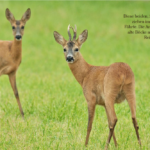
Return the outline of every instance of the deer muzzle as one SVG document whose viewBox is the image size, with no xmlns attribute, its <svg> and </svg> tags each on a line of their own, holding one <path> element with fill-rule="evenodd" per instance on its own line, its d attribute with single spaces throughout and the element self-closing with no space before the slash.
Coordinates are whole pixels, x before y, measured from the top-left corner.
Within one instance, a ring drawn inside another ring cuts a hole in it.
<svg viewBox="0 0 150 150">
<path fill-rule="evenodd" d="M 73 63 L 74 61 L 74 60 L 73 56 L 67 56 L 66 61 L 70 63 Z"/>
</svg>

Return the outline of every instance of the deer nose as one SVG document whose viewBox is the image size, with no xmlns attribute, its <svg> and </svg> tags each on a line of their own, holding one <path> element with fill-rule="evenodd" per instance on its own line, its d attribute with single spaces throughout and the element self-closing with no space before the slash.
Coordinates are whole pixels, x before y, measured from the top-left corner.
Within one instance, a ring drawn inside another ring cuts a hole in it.
<svg viewBox="0 0 150 150">
<path fill-rule="evenodd" d="M 19 40 L 21 39 L 21 35 L 16 35 L 16 39 Z"/>
<path fill-rule="evenodd" d="M 72 56 L 68 56 L 66 60 L 69 62 L 73 60 L 74 60 Z"/>
</svg>

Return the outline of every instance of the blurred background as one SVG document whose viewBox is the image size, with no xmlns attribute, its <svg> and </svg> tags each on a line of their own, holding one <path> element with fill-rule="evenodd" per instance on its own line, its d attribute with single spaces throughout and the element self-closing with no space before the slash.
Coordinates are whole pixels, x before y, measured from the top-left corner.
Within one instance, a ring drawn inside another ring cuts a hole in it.
<svg viewBox="0 0 150 150">
<path fill-rule="evenodd" d="M 146 20 L 142 18 L 137 19 L 133 18 L 123 18 L 124 14 L 132 15 L 136 14 L 150 15 L 150 2 L 72 2 L 29 2 L 4 2 L 0 1 L 0 40 L 13 40 L 12 28 L 5 16 L 5 9 L 8 7 L 18 21 L 27 9 L 31 8 L 31 18 L 26 24 L 23 39 L 22 50 L 23 48 L 22 58 L 22 62 L 17 73 L 17 83 L 21 102 L 25 115 L 25 121 L 21 118 L 16 100 L 12 90 L 7 76 L 0 77 L 0 149 L 77 149 L 104 149 L 107 137 L 109 132 L 107 123 L 107 119 L 105 111 L 102 107 L 97 106 L 92 131 L 90 137 L 89 146 L 85 148 L 84 144 L 86 135 L 88 116 L 87 109 L 87 105 L 80 86 L 75 79 L 70 70 L 64 58 L 63 49 L 55 40 L 53 35 L 53 31 L 57 31 L 68 40 L 67 28 L 69 24 L 73 27 L 76 23 L 77 29 L 77 37 L 83 30 L 88 29 L 88 38 L 81 48 L 81 52 L 84 58 L 89 64 L 96 65 L 107 66 L 115 62 L 124 62 L 130 65 L 135 75 L 136 85 L 137 113 L 137 119 L 140 129 L 139 131 L 143 149 L 150 149 L 150 99 L 150 90 L 149 86 L 150 76 L 149 70 L 150 64 L 150 39 L 144 39 L 144 35 L 138 35 L 136 34 L 130 35 L 126 33 L 130 30 L 124 28 L 124 25 L 134 25 L 130 22 L 134 20 Z M 115 130 L 117 140 L 119 145 L 118 149 L 140 149 L 137 141 L 135 132 L 132 124 L 129 106 L 126 101 L 119 105 L 115 105 L 115 108 L 118 120 Z M 112 139 L 109 149 L 114 149 L 115 147 Z"/>
</svg>

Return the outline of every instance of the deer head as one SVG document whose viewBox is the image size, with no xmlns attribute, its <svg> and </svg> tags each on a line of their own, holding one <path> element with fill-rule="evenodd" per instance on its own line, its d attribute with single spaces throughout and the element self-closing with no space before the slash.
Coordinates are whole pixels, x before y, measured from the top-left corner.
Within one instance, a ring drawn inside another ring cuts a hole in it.
<svg viewBox="0 0 150 150">
<path fill-rule="evenodd" d="M 76 62 L 79 58 L 80 50 L 81 46 L 86 40 L 88 35 L 88 31 L 86 30 L 83 31 L 79 36 L 77 40 L 76 41 L 77 29 L 76 25 L 75 28 L 71 27 L 70 26 L 69 24 L 68 29 L 69 40 L 68 41 L 64 39 L 64 37 L 58 33 L 59 32 L 54 31 L 54 37 L 56 41 L 57 42 L 61 45 L 63 46 L 63 47 L 65 58 L 68 63 L 72 63 Z M 73 39 L 72 39 L 70 31 L 70 27 L 71 28 L 73 29 L 74 34 Z"/>
<path fill-rule="evenodd" d="M 31 11 L 29 7 L 22 17 L 21 20 L 15 20 L 14 16 L 13 15 L 7 7 L 6 12 L 6 17 L 10 22 L 12 27 L 13 33 L 14 36 L 16 40 L 21 40 L 24 33 L 24 27 L 26 23 L 30 18 L 31 14 Z"/>
</svg>

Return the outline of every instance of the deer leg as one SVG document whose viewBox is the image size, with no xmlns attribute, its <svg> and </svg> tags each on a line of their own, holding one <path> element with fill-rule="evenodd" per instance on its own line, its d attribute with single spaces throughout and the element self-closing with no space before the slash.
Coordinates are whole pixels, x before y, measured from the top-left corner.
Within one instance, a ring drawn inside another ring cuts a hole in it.
<svg viewBox="0 0 150 150">
<path fill-rule="evenodd" d="M 115 136 L 115 132 L 113 132 L 113 138 L 115 146 L 116 148 L 118 146 L 117 141 Z"/>
<path fill-rule="evenodd" d="M 24 114 L 20 101 L 19 94 L 17 89 L 16 80 L 16 73 L 12 73 L 10 74 L 9 75 L 9 80 L 12 88 L 17 101 L 19 108 L 21 114 L 24 119 Z"/>
<path fill-rule="evenodd" d="M 139 128 L 138 123 L 137 125 L 136 114 L 136 105 L 135 94 L 131 95 L 126 95 L 126 98 L 128 102 L 131 112 L 132 119 L 136 134 L 138 141 L 138 142 L 140 145 L 141 147 L 141 143 L 138 130 Z"/>
<path fill-rule="evenodd" d="M 116 148 L 118 144 L 117 145 L 117 141 L 115 135 L 115 131 L 113 131 L 113 138 L 115 146 Z M 110 120 L 105 106 L 106 115 L 107 113 L 108 122 L 108 126 L 109 128 L 109 124 Z"/>
<path fill-rule="evenodd" d="M 87 133 L 86 137 L 85 146 L 87 146 L 89 139 L 90 134 L 92 127 L 93 120 L 94 118 L 95 110 L 96 102 L 96 98 L 94 97 L 89 100 L 87 100 L 88 104 L 88 120 Z"/>
<path fill-rule="evenodd" d="M 107 95 L 105 103 L 106 109 L 108 115 L 109 121 L 109 133 L 107 141 L 105 148 L 105 150 L 109 149 L 108 148 L 108 146 L 109 144 L 114 131 L 115 126 L 117 122 L 117 119 L 114 107 L 114 100 L 112 95 L 112 97 L 110 96 L 108 97 Z"/>
<path fill-rule="evenodd" d="M 138 123 L 137 125 L 136 114 L 136 102 L 135 91 L 135 87 L 134 83 L 130 83 L 130 84 L 124 86 L 123 90 L 124 90 L 125 95 L 126 99 L 128 102 L 131 112 L 132 119 L 136 134 L 138 141 L 141 147 L 141 143 L 138 130 L 139 128 Z"/>
</svg>

